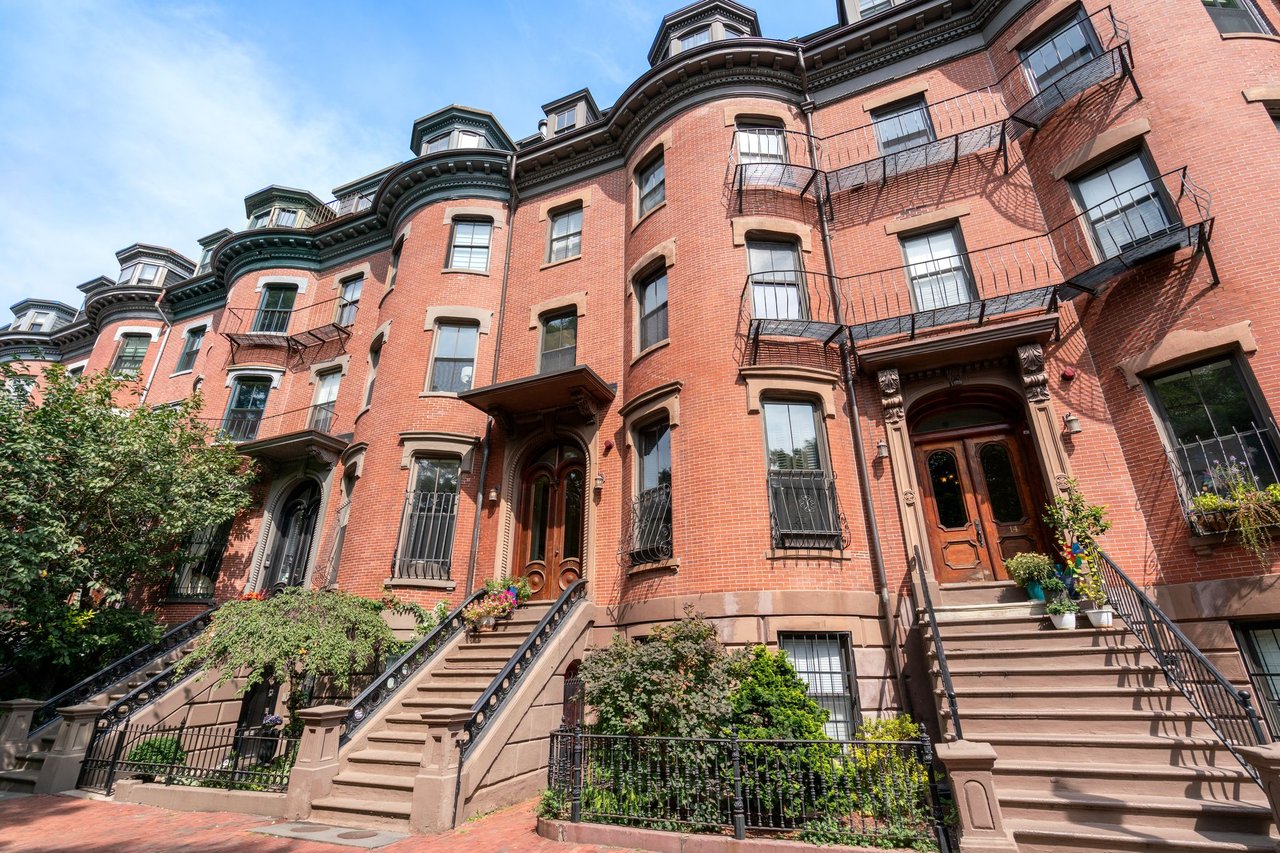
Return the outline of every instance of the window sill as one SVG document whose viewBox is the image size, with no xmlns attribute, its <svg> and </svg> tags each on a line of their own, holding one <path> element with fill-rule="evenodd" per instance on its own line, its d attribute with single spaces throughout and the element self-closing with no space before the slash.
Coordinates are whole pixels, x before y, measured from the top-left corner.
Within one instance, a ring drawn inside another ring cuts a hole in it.
<svg viewBox="0 0 1280 853">
<path fill-rule="evenodd" d="M 655 562 L 638 564 L 629 567 L 627 571 L 628 577 L 634 577 L 657 573 L 668 573 L 673 574 L 677 573 L 680 563 L 679 559 L 673 558 L 671 559 Z"/>
<path fill-rule="evenodd" d="M 432 398 L 446 398 L 457 399 L 459 395 L 458 392 L 436 391 L 430 391 L 426 392 L 422 392 L 417 396 L 421 399 Z"/>
<path fill-rule="evenodd" d="M 489 277 L 490 273 L 487 271 L 480 271 L 467 269 L 445 268 L 440 273 L 446 275 L 453 274 L 474 275 L 478 276 Z"/>
<path fill-rule="evenodd" d="M 189 370 L 180 371 L 170 374 L 168 378 L 175 378 L 181 376 L 188 375 L 193 373 L 193 369 L 187 369 Z"/>
<path fill-rule="evenodd" d="M 384 583 L 384 588 L 406 588 L 433 589 L 447 591 L 453 591 L 456 587 L 456 582 L 451 580 L 422 579 L 412 578 L 388 578 Z"/>
<path fill-rule="evenodd" d="M 370 410 L 371 406 L 366 405 L 358 413 L 353 420 L 353 425 L 356 423 Z"/>
<path fill-rule="evenodd" d="M 1220 33 L 1221 40 L 1247 39 L 1268 41 L 1275 42 L 1280 42 L 1280 36 L 1264 33 L 1241 32 L 1237 33 Z"/>
<path fill-rule="evenodd" d="M 630 362 L 630 366 L 634 366 L 640 361 L 655 352 L 670 346 L 670 338 L 666 338 L 642 350 L 633 357 Z"/>
<path fill-rule="evenodd" d="M 387 288 L 379 299 L 378 308 L 381 309 L 387 297 L 395 291 L 395 287 L 390 287 L 392 288 Z"/>
<path fill-rule="evenodd" d="M 634 232 L 639 226 L 656 213 L 667 206 L 667 201 L 664 199 L 663 201 L 639 217 L 632 227 L 631 231 Z"/>
<path fill-rule="evenodd" d="M 161 602 L 165 605 L 192 605 L 211 606 L 215 604 L 213 596 L 198 597 L 194 596 L 189 597 L 185 596 L 168 596 Z"/>
<path fill-rule="evenodd" d="M 771 549 L 766 552 L 765 558 L 770 561 L 777 560 L 793 560 L 814 559 L 832 561 L 846 561 L 850 559 L 847 550 L 784 548 L 782 549 Z"/>
<path fill-rule="evenodd" d="M 576 261 L 581 260 L 582 255 L 581 253 L 577 255 L 556 261 L 550 261 L 543 264 L 539 267 L 540 271 L 556 267 Z"/>
</svg>

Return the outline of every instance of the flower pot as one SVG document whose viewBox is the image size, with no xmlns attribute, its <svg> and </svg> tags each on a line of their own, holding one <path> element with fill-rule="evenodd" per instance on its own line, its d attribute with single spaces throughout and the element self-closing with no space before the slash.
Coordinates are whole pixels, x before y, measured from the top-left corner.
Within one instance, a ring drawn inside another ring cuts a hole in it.
<svg viewBox="0 0 1280 853">
<path fill-rule="evenodd" d="M 1055 628 L 1058 629 L 1071 630 L 1076 628 L 1076 613 L 1066 613 L 1062 614 L 1049 614 Z"/>
<path fill-rule="evenodd" d="M 494 630 L 496 623 L 496 618 L 493 616 L 484 616 L 479 619 L 478 626 L 478 630 Z"/>
<path fill-rule="evenodd" d="M 1111 627 L 1113 622 L 1113 610 L 1109 607 L 1105 607 L 1100 609 L 1094 609 L 1085 611 L 1087 617 L 1093 627 L 1102 628 Z"/>
<path fill-rule="evenodd" d="M 1034 580 L 1026 582 L 1025 589 L 1032 601 L 1046 602 L 1046 594 L 1042 585 L 1037 581 Z"/>
</svg>

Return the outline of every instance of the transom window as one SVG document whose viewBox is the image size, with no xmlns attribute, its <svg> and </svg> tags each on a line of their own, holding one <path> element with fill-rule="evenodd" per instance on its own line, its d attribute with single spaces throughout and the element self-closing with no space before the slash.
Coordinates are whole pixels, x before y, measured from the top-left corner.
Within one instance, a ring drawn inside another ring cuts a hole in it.
<svg viewBox="0 0 1280 853">
<path fill-rule="evenodd" d="M 459 393 L 471 389 L 479 328 L 474 324 L 440 323 L 436 331 L 436 347 L 429 391 Z"/>
<path fill-rule="evenodd" d="M 826 736 L 834 740 L 851 740 L 857 724 L 857 705 L 850 651 L 849 634 L 842 633 L 788 633 L 779 635 L 779 646 L 787 655 L 798 676 L 808 684 L 808 695 L 829 712 L 825 727 Z"/>
<path fill-rule="evenodd" d="M 957 229 L 953 227 L 901 239 L 907 264 L 907 275 L 911 285 L 913 305 L 916 311 L 924 311 L 966 303 L 975 300 L 971 279 Z"/>
<path fill-rule="evenodd" d="M 664 268 L 637 287 L 637 296 L 640 315 L 640 349 L 644 350 L 668 338 L 668 308 L 667 275 Z"/>
<path fill-rule="evenodd" d="M 576 345 L 577 317 L 576 308 L 544 318 L 542 324 L 542 342 L 540 368 L 539 373 L 546 373 L 570 368 L 576 365 Z"/>
<path fill-rule="evenodd" d="M 255 317 L 252 332 L 282 334 L 288 330 L 289 317 L 295 303 L 297 292 L 296 287 L 284 285 L 267 285 L 263 290 L 259 308 Z"/>
<path fill-rule="evenodd" d="M 179 373 L 191 371 L 199 354 L 206 331 L 206 327 L 200 326 L 195 328 L 188 330 L 184 338 L 183 348 L 176 364 L 175 372 Z"/>
<path fill-rule="evenodd" d="M 928 109 L 923 98 L 913 98 L 871 112 L 877 139 L 881 154 L 890 154 L 908 149 L 934 141 L 935 136 Z"/>
<path fill-rule="evenodd" d="M 583 213 L 581 204 L 573 207 L 551 214 L 550 237 L 548 262 L 554 262 L 581 255 L 581 244 Z"/>
<path fill-rule="evenodd" d="M 747 242 L 748 265 L 752 294 L 753 317 L 757 319 L 803 319 L 805 310 L 800 284 L 802 273 L 798 247 L 795 243 L 752 240 Z"/>
<path fill-rule="evenodd" d="M 478 220 L 456 219 L 453 224 L 453 230 L 448 268 L 484 272 L 488 269 L 491 236 L 493 224 L 491 220 Z"/>
<path fill-rule="evenodd" d="M 363 276 L 356 276 L 341 282 L 336 322 L 340 326 L 351 326 L 354 322 L 357 314 L 363 286 Z"/>
<path fill-rule="evenodd" d="M 1212 21 L 1221 33 L 1270 33 L 1271 29 L 1251 0 L 1202 0 Z"/>
<path fill-rule="evenodd" d="M 223 435 L 234 441 L 251 441 L 256 437 L 263 414 L 267 404 L 271 383 L 270 379 L 259 377 L 235 378 L 223 426 Z"/>
<path fill-rule="evenodd" d="M 117 374 L 134 375 L 139 371 L 142 365 L 152 337 L 147 334 L 124 334 L 121 339 L 121 343 L 112 366 L 112 371 Z"/>
<path fill-rule="evenodd" d="M 457 459 L 435 458 L 417 458 L 415 462 L 411 486 L 406 498 L 400 546 L 394 565 L 396 577 L 445 580 L 450 578 L 452 546 L 455 534 L 461 463 Z"/>
<path fill-rule="evenodd" d="M 639 215 L 643 216 L 655 208 L 665 200 L 665 172 L 663 155 L 659 156 L 637 171 L 637 181 L 639 192 Z"/>
<path fill-rule="evenodd" d="M 1142 153 L 1138 152 L 1115 161 L 1076 181 L 1075 185 L 1099 251 L 1104 258 L 1114 257 L 1128 249 L 1166 233 L 1177 224 L 1171 216 L 1165 202 L 1163 187 Z"/>
<path fill-rule="evenodd" d="M 1022 62 L 1033 90 L 1038 92 L 1101 54 L 1101 47 L 1092 25 L 1083 9 L 1079 9 L 1075 14 L 1064 20 L 1033 46 L 1021 52 Z"/>
<path fill-rule="evenodd" d="M 577 106 L 573 106 L 555 113 L 554 120 L 555 123 L 554 130 L 556 134 L 573 129 L 576 125 Z"/>
</svg>

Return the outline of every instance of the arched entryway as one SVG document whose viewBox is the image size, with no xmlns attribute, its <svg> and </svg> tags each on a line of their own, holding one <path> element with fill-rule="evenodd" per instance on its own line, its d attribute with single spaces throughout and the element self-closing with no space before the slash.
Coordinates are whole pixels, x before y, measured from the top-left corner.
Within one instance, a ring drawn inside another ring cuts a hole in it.
<svg viewBox="0 0 1280 853">
<path fill-rule="evenodd" d="M 1007 580 L 1002 561 L 1015 554 L 1030 551 L 1046 552 L 1049 538 L 1043 524 L 1044 480 L 1032 448 L 1021 401 L 996 389 L 968 391 L 962 395 L 943 393 L 918 402 L 909 413 L 908 421 L 934 573 L 940 583 Z"/>
<path fill-rule="evenodd" d="M 321 501 L 321 491 L 315 480 L 307 480 L 292 488 L 274 516 L 273 536 L 265 568 L 266 588 L 273 592 L 287 587 L 303 585 L 307 577 Z"/>
<path fill-rule="evenodd" d="M 513 573 L 526 578 L 535 600 L 553 600 L 582 576 L 585 535 L 586 471 L 585 454 L 575 443 L 561 442 L 545 446 L 531 457 L 521 474 L 518 541 Z"/>
</svg>

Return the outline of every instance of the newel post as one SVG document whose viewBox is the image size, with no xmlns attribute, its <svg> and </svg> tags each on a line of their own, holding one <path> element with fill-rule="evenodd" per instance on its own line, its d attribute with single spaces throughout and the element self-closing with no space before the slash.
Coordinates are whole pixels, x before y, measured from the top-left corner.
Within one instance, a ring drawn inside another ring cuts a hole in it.
<svg viewBox="0 0 1280 853">
<path fill-rule="evenodd" d="M 0 769 L 10 769 L 14 767 L 18 757 L 31 751 L 30 744 L 30 729 L 34 713 L 43 704 L 37 700 L 25 699 L 15 699 L 0 702 L 0 712 L 6 712 L 0 720 Z"/>
<path fill-rule="evenodd" d="M 416 833 L 434 833 L 450 829 L 456 824 L 455 808 L 461 809 L 460 798 L 454 799 L 459 787 L 461 743 L 465 725 L 471 716 L 470 709 L 438 709 L 422 715 L 423 722 L 429 726 L 421 764 L 414 782 L 409 825 Z"/>
<path fill-rule="evenodd" d="M 97 720 L 104 709 L 97 705 L 84 704 L 57 709 L 62 719 L 54 744 L 43 762 L 38 779 L 34 788 L 35 793 L 53 793 L 76 789 L 79 778 L 81 765 L 86 755 L 95 731 Z"/>
<path fill-rule="evenodd" d="M 1272 812 L 1273 819 L 1280 823 L 1280 743 L 1272 743 L 1263 746 L 1243 747 L 1236 747 L 1236 751 L 1258 772 Z M 1280 842 L 1275 842 L 1274 849 L 1280 852 Z"/>
<path fill-rule="evenodd" d="M 296 760 L 290 774 L 286 797 L 285 817 L 292 820 L 303 819 L 309 816 L 312 802 L 330 795 L 333 778 L 339 773 L 341 740 L 350 709 L 344 706 L 326 705 L 300 710 L 298 714 L 304 724 Z"/>
<path fill-rule="evenodd" d="M 1017 853 L 1017 846 L 1003 823 L 1000 806 L 995 790 L 992 769 L 996 759 L 995 750 L 988 744 L 965 741 L 935 743 L 934 750 L 950 776 L 952 790 L 961 825 L 960 853 Z"/>
</svg>

